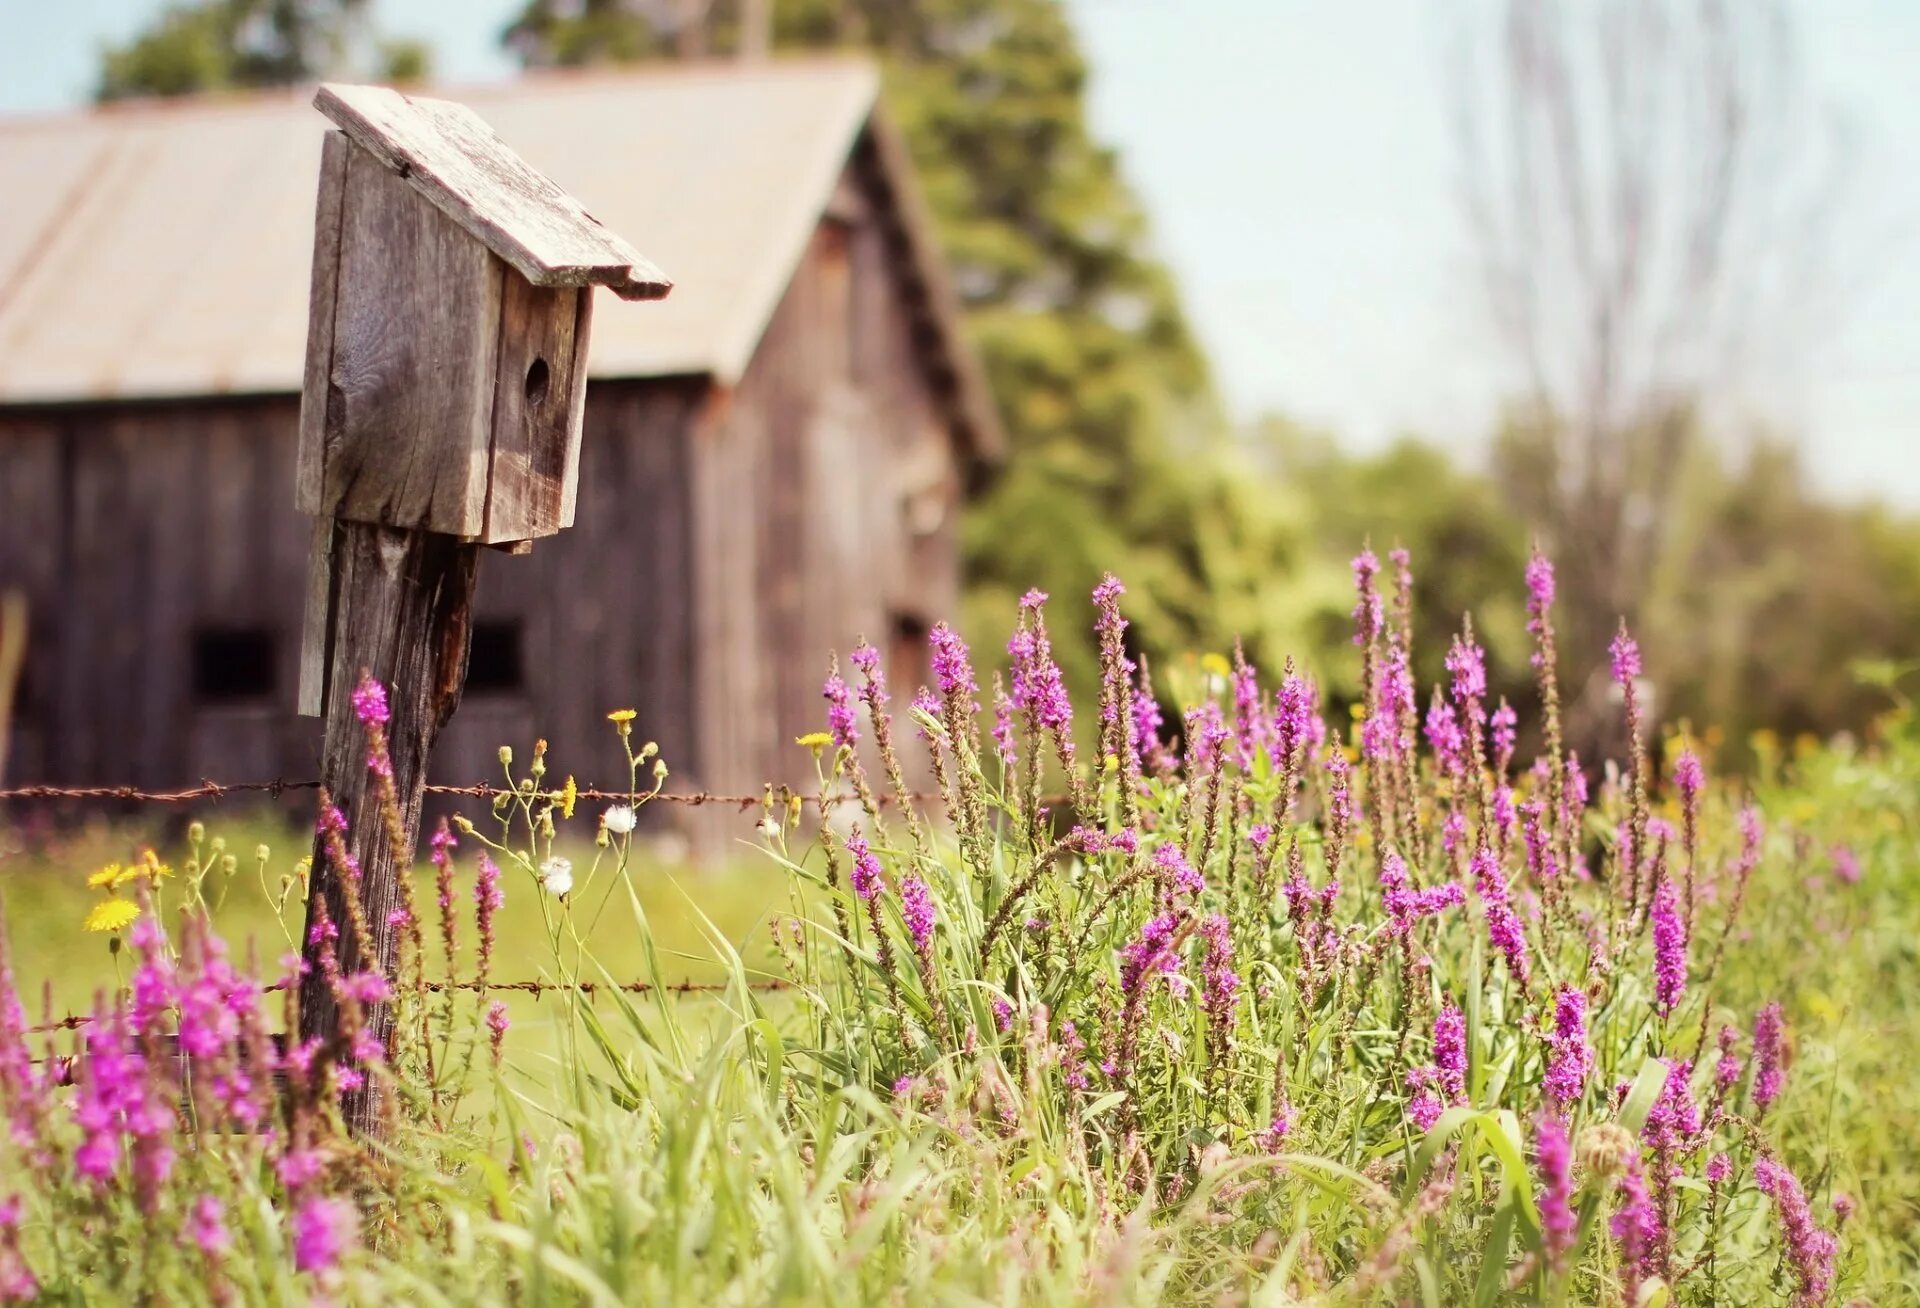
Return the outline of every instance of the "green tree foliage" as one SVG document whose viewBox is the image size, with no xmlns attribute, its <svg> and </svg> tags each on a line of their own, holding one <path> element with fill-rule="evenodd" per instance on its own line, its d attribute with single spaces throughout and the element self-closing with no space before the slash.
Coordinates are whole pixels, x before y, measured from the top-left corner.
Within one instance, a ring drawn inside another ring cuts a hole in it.
<svg viewBox="0 0 1920 1308">
<path fill-rule="evenodd" d="M 363 70 L 390 81 L 416 81 L 427 75 L 430 63 L 426 46 L 414 40 L 379 43 L 369 57 L 360 57 L 356 48 L 366 34 L 368 0 L 206 0 L 166 8 L 151 28 L 124 45 L 105 48 L 96 98 L 106 101 L 138 96 L 173 96 L 209 91 L 290 84 L 338 71 Z"/>
<path fill-rule="evenodd" d="M 888 110 L 904 130 L 1015 451 L 996 487 L 970 513 L 968 541 L 976 631 L 998 628 L 1019 593 L 1035 584 L 1077 604 L 1106 569 L 1124 575 L 1157 653 L 1219 646 L 1231 638 L 1230 614 L 1261 630 L 1284 630 L 1288 619 L 1261 611 L 1277 568 L 1309 552 L 1295 516 L 1278 514 L 1223 453 L 1222 425 L 1205 364 L 1182 312 L 1171 276 L 1148 248 L 1147 223 L 1111 152 L 1096 141 L 1084 115 L 1088 69 L 1058 0 L 769 0 L 766 18 L 775 48 L 865 48 L 883 57 Z M 504 39 L 530 65 L 575 65 L 661 57 L 676 51 L 733 49 L 742 39 L 743 9 L 532 0 Z M 1083 687 L 1091 680 L 1092 648 L 1076 633 L 1060 652 L 1071 676 Z"/>
</svg>

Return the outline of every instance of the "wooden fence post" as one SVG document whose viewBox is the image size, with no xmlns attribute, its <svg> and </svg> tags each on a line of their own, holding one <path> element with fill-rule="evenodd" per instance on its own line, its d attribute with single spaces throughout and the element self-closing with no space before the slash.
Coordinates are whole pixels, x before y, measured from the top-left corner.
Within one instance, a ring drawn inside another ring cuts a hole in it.
<svg viewBox="0 0 1920 1308">
<path fill-rule="evenodd" d="M 388 920 L 413 853 L 432 743 L 458 703 L 466 672 L 478 547 L 488 545 L 518 553 L 572 522 L 584 398 L 592 286 L 605 285 L 627 300 L 661 298 L 671 287 L 665 277 L 510 150 L 468 108 L 373 87 L 327 85 L 314 102 L 341 130 L 326 137 L 318 194 L 307 360 L 302 397 L 297 501 L 316 520 L 301 666 L 300 711 L 326 718 L 322 781 L 345 818 L 369 935 L 365 952 L 349 927 L 340 875 L 317 836 L 310 879 L 308 963 L 300 994 L 300 1038 L 331 1034 L 338 1016 L 311 932 L 321 903 L 341 932 L 336 947 L 342 973 L 375 967 L 392 976 L 396 934 Z M 381 820 L 352 694 L 363 673 L 387 687 L 391 714 L 387 730 L 400 822 L 399 849 Z M 374 1130 L 379 1105 L 364 1091 L 342 1105 L 351 1128 Z M 391 1016 L 376 1005 L 367 1018 L 384 1041 Z"/>
</svg>

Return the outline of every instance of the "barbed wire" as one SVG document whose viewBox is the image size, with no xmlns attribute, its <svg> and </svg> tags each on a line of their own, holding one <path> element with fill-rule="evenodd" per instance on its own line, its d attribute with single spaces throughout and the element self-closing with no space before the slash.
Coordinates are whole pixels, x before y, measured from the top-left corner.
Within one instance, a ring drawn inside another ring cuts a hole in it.
<svg viewBox="0 0 1920 1308">
<path fill-rule="evenodd" d="M 319 780 L 283 780 L 219 783 L 204 778 L 198 785 L 168 790 L 148 790 L 125 784 L 85 786 L 28 785 L 0 789 L 0 800 L 94 799 L 167 804 L 186 803 L 254 792 L 276 798 L 287 792 L 319 790 Z M 729 805 L 743 809 L 765 803 L 770 792 L 780 803 L 796 799 L 813 806 L 861 802 L 857 793 L 849 791 L 826 795 L 804 794 L 782 784 L 760 794 L 722 794 L 706 792 L 650 792 L 576 787 L 572 793 L 576 800 L 629 802 L 662 802 L 690 807 Z M 467 785 L 427 784 L 426 793 L 491 800 L 536 795 L 551 798 L 563 793 L 555 787 L 529 792 L 485 784 Z M 914 792 L 905 797 L 912 802 L 931 802 L 943 798 L 938 793 Z M 898 804 L 899 798 L 889 793 L 874 796 L 882 807 Z"/>
<path fill-rule="evenodd" d="M 423 990 L 435 994 L 448 992 L 521 993 L 535 996 L 572 991 L 594 997 L 601 993 L 650 994 L 659 993 L 680 995 L 728 993 L 743 985 L 746 990 L 758 993 L 786 991 L 800 988 L 798 983 L 787 979 L 771 978 L 740 983 L 699 981 L 603 983 L 590 980 L 573 983 L 565 983 L 537 980 L 493 981 L 426 979 L 419 984 Z M 76 1030 L 97 1020 L 92 1014 L 69 1014 L 24 1028 L 23 1034 L 33 1035 Z M 276 981 L 259 987 L 262 993 L 284 992 L 287 982 Z"/>
</svg>

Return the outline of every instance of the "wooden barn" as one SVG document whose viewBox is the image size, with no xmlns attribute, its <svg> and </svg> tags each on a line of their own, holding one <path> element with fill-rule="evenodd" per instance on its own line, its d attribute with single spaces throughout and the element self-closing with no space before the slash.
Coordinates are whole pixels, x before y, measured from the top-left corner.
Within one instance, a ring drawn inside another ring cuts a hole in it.
<svg viewBox="0 0 1920 1308">
<path fill-rule="evenodd" d="M 559 766 L 591 782 L 620 785 L 625 768 L 604 715 L 616 706 L 638 709 L 637 734 L 659 741 L 677 789 L 740 793 L 811 774 L 794 736 L 819 727 L 824 659 L 863 636 L 886 649 L 897 685 L 920 682 L 926 628 L 957 605 L 957 511 L 1000 452 L 1003 440 L 895 136 L 877 110 L 877 73 L 865 63 L 833 61 L 550 75 L 457 93 L 522 154 L 659 262 L 677 283 L 668 301 L 633 305 L 597 299 L 576 525 L 521 556 L 489 552 L 481 569 L 467 693 L 435 756 L 440 781 L 497 779 L 497 747 L 547 737 Z M 236 99 L 127 105 L 0 127 L 0 587 L 27 595 L 31 635 L 10 740 L 7 783 L 167 783 L 314 775 L 318 724 L 294 714 L 310 524 L 292 509 L 317 165 L 325 126 L 305 89 Z"/>
</svg>

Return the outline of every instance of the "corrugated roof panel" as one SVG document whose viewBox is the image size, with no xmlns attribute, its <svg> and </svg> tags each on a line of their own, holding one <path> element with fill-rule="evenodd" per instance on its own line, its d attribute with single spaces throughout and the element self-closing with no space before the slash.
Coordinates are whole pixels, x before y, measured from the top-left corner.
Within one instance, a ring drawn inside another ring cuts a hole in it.
<svg viewBox="0 0 1920 1308">
<path fill-rule="evenodd" d="M 301 91 L 221 101 L 119 107 L 56 119 L 0 124 L 0 259 L 0 404 L 298 390 L 301 381 L 319 143 L 328 126 Z M 877 77 L 865 64 L 835 61 L 533 77 L 504 86 L 443 93 L 470 105 L 511 145 L 678 283 L 666 302 L 626 304 L 607 296 L 596 305 L 592 373 L 602 377 L 708 372 L 736 380 L 780 298 L 877 93 Z"/>
</svg>

